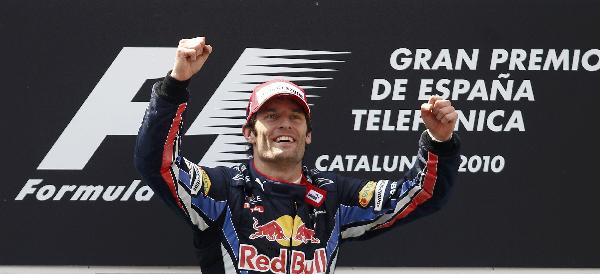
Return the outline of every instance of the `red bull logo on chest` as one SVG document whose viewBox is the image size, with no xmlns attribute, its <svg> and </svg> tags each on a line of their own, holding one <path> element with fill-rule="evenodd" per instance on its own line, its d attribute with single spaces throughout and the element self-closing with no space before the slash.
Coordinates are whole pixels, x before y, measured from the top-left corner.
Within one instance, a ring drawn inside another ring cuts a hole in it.
<svg viewBox="0 0 600 274">
<path fill-rule="evenodd" d="M 269 241 L 275 241 L 284 246 L 298 246 L 298 245 L 311 243 L 315 244 L 319 244 L 320 240 L 316 238 L 315 231 L 307 227 L 299 216 L 292 217 L 288 215 L 284 215 L 274 220 L 272 220 L 264 224 L 260 225 L 257 219 L 253 217 L 253 228 L 255 232 L 249 236 L 249 239 L 254 239 L 263 238 Z"/>
<path fill-rule="evenodd" d="M 327 262 L 325 250 L 324 248 L 320 248 L 314 251 L 313 259 L 307 260 L 304 252 L 300 251 L 292 250 L 290 255 L 287 249 L 280 249 L 279 256 L 272 258 L 262 254 L 259 254 L 257 248 L 251 245 L 241 244 L 240 246 L 238 267 L 239 269 L 273 273 L 312 274 L 325 273 L 327 266 Z M 289 261 L 290 265 L 288 267 L 288 256 L 290 256 Z"/>
</svg>

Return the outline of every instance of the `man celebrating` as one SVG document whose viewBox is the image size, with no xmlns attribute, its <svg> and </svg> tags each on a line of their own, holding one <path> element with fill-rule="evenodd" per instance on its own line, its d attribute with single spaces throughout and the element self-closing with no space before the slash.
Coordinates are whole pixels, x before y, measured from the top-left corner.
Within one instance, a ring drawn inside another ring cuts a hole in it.
<svg viewBox="0 0 600 274">
<path fill-rule="evenodd" d="M 181 40 L 177 50 L 174 67 L 164 80 L 154 85 L 152 97 L 137 139 L 135 155 L 135 163 L 144 180 L 193 227 L 200 239 L 199 243 L 204 243 L 202 269 L 206 273 L 333 273 L 339 246 L 344 239 L 371 237 L 388 229 L 395 224 L 407 222 L 438 210 L 445 201 L 458 169 L 459 139 L 453 131 L 458 116 L 450 102 L 439 97 L 433 97 L 421 107 L 422 118 L 427 128 L 419 140 L 418 159 L 413 168 L 399 180 L 361 180 L 308 169 L 302 166 L 305 146 L 311 143 L 311 113 L 303 88 L 284 80 L 273 80 L 257 86 L 251 94 L 242 131 L 250 147 L 251 157 L 247 162 L 234 167 L 204 168 L 181 157 L 181 126 L 188 96 L 186 88 L 190 78 L 200 70 L 213 50 L 203 37 Z"/>
</svg>

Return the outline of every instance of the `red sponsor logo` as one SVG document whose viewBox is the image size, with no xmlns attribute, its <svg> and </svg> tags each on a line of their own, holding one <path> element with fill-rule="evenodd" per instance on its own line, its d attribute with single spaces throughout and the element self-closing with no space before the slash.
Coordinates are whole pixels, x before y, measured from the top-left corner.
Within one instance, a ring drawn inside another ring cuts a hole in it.
<svg viewBox="0 0 600 274">
<path fill-rule="evenodd" d="M 251 204 L 247 202 L 245 202 L 243 207 L 246 209 L 249 209 L 250 212 L 255 212 L 264 213 L 264 207 L 259 205 L 253 206 L 249 205 Z"/>
<path fill-rule="evenodd" d="M 272 258 L 262 254 L 259 254 L 256 248 L 251 245 L 241 244 L 240 246 L 238 268 L 240 269 L 264 272 L 269 271 L 273 273 L 285 273 L 288 268 L 288 249 L 280 249 L 279 256 Z M 290 258 L 289 273 L 294 274 L 314 274 L 325 273 L 327 268 L 327 264 L 325 248 L 320 248 L 314 251 L 313 259 L 307 260 L 304 252 L 293 250 L 291 253 Z"/>
<path fill-rule="evenodd" d="M 253 225 L 255 232 L 248 237 L 251 239 L 263 238 L 269 241 L 275 241 L 284 246 L 296 246 L 309 243 L 315 244 L 319 244 L 320 240 L 316 236 L 315 230 L 308 228 L 299 216 L 292 217 L 288 215 L 284 215 L 274 220 L 272 220 L 262 225 L 259 225 L 258 220 L 253 217 L 254 222 Z"/>
<path fill-rule="evenodd" d="M 248 237 L 251 239 L 255 239 L 263 237 L 270 241 L 287 240 L 289 239 L 285 234 L 283 229 L 279 223 L 274 220 L 268 222 L 262 225 L 258 225 L 258 220 L 253 217 L 254 222 L 253 225 L 255 232 Z"/>
<path fill-rule="evenodd" d="M 315 237 L 315 231 L 306 227 L 304 223 L 297 229 L 296 233 L 293 238 L 295 240 L 300 241 L 305 244 L 309 242 L 317 244 L 321 242 L 320 241 L 319 239 Z"/>
<path fill-rule="evenodd" d="M 315 207 L 320 207 L 323 203 L 325 201 L 326 195 L 327 194 L 325 190 L 321 189 L 310 184 L 306 184 L 306 192 L 304 201 L 311 205 Z"/>
</svg>

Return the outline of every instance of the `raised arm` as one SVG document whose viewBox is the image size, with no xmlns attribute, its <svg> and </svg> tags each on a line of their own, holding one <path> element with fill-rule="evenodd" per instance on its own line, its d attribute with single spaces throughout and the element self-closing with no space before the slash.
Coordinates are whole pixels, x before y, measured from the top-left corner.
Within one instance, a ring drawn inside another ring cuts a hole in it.
<svg viewBox="0 0 600 274">
<path fill-rule="evenodd" d="M 341 177 L 337 180 L 341 194 L 340 217 L 342 239 L 373 236 L 395 224 L 404 223 L 430 214 L 440 209 L 447 199 L 458 172 L 460 143 L 457 135 L 453 131 L 457 118 L 456 111 L 449 101 L 436 96 L 421 106 L 421 113 L 427 129 L 420 137 L 417 158 L 413 167 L 400 180 L 388 180 L 370 181 Z"/>
<path fill-rule="evenodd" d="M 210 169 L 201 167 L 181 156 L 181 130 L 188 97 L 187 85 L 191 76 L 198 72 L 212 51 L 212 46 L 206 45 L 203 37 L 191 39 L 183 39 L 179 44 L 173 69 L 163 81 L 156 83 L 153 87 L 152 96 L 137 137 L 134 158 L 134 162 L 143 179 L 162 199 L 195 227 L 201 230 L 205 230 L 216 221 L 225 206 L 227 188 L 224 182 L 227 177 L 227 168 Z"/>
</svg>

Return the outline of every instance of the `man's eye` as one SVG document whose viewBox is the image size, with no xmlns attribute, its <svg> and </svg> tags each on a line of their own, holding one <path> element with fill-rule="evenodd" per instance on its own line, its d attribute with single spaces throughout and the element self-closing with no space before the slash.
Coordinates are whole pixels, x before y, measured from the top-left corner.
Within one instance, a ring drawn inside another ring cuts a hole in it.
<svg viewBox="0 0 600 274">
<path fill-rule="evenodd" d="M 273 113 L 268 113 L 270 114 L 266 114 L 265 118 L 270 119 L 275 119 L 276 117 L 277 116 Z"/>
</svg>

